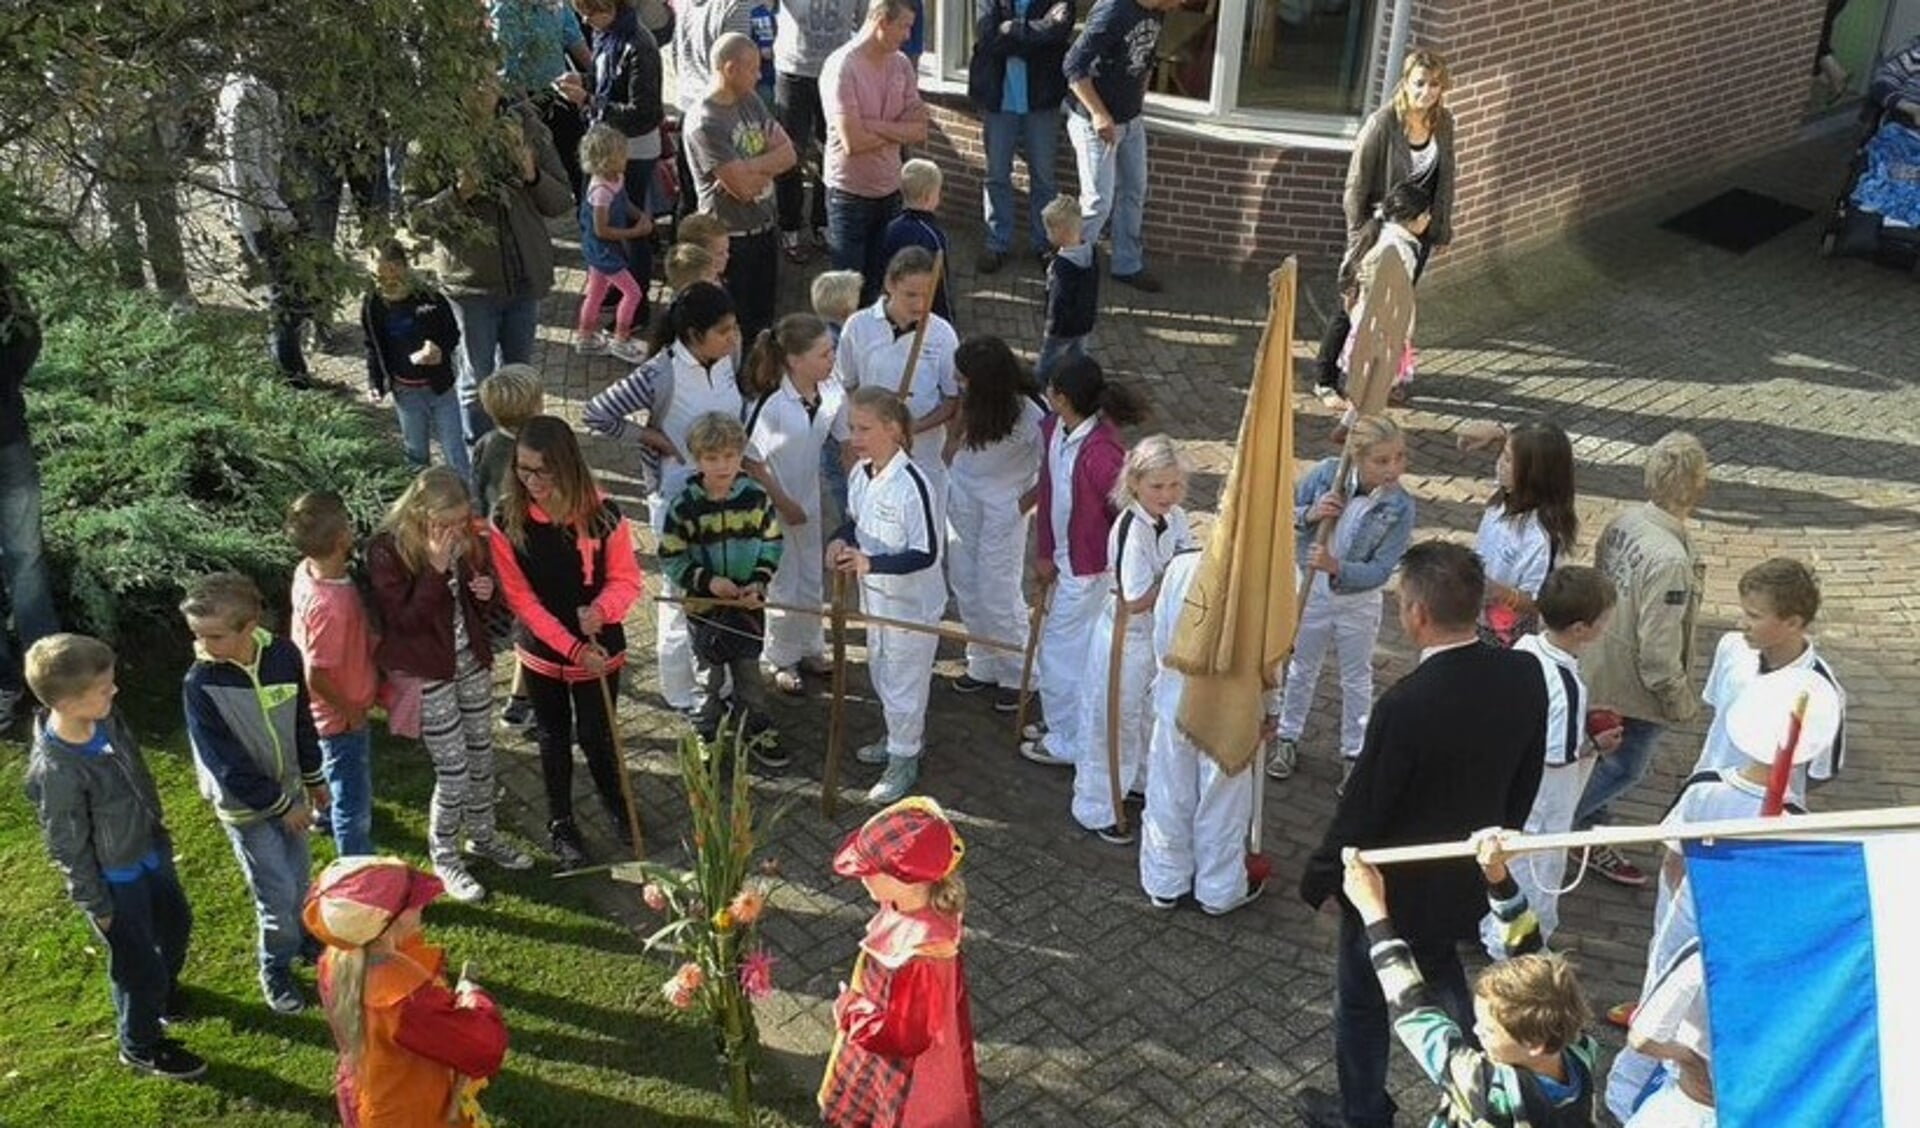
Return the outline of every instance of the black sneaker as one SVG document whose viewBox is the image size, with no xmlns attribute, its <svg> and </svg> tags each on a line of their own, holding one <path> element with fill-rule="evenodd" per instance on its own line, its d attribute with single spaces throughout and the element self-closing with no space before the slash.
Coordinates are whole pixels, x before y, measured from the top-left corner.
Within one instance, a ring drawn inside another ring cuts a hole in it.
<svg viewBox="0 0 1920 1128">
<path fill-rule="evenodd" d="M 550 844 L 560 870 L 571 870 L 580 868 L 588 861 L 584 841 L 576 825 L 571 819 L 552 820 L 549 825 Z"/>
<path fill-rule="evenodd" d="M 993 707 L 994 711 L 1006 714 L 1012 714 L 1017 713 L 1019 708 L 1020 694 L 1017 689 L 1003 687 L 997 690 L 994 698 Z"/>
<path fill-rule="evenodd" d="M 525 697 L 515 696 L 509 698 L 500 715 L 500 724 L 510 730 L 529 731 L 534 727 L 535 721 L 534 713 L 529 699 Z"/>
<path fill-rule="evenodd" d="M 951 683 L 955 692 L 962 694 L 973 694 L 998 687 L 994 683 L 976 679 L 966 674 L 962 674 Z"/>
<path fill-rule="evenodd" d="M 781 748 L 776 736 L 764 734 L 752 740 L 749 746 L 749 757 L 755 764 L 770 770 L 781 770 L 787 768 L 792 762 L 790 755 Z"/>
<path fill-rule="evenodd" d="M 300 391 L 314 390 L 319 386 L 307 372 L 296 372 L 283 375 L 283 382 L 290 389 Z"/>
<path fill-rule="evenodd" d="M 1154 275 L 1144 269 L 1135 273 L 1124 275 L 1111 275 L 1112 281 L 1148 293 L 1159 293 L 1163 288 L 1163 283 Z"/>
<path fill-rule="evenodd" d="M 207 1070 L 207 1062 L 173 1039 L 161 1038 L 151 1050 L 137 1051 L 122 1048 L 119 1055 L 121 1061 L 141 1073 L 169 1080 L 188 1081 L 201 1077 Z"/>
</svg>

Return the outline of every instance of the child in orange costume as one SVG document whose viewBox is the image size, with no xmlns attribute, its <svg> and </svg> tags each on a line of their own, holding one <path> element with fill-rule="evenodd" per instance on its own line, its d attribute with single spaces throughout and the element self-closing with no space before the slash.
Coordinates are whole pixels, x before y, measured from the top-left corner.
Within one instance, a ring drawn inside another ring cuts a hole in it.
<svg viewBox="0 0 1920 1128">
<path fill-rule="evenodd" d="M 348 856 L 329 865 L 311 891 L 302 916 L 309 931 L 328 945 L 319 965 L 319 993 L 338 1046 L 337 1097 L 344 1128 L 483 1128 L 486 1122 L 473 1096 L 500 1068 L 507 1048 L 507 1029 L 493 1001 L 463 976 L 453 991 L 445 986 L 443 950 L 426 942 L 421 927 L 421 910 L 444 891 L 440 879 L 393 857 Z"/>
<path fill-rule="evenodd" d="M 966 889 L 956 873 L 965 845 L 936 802 L 923 797 L 908 797 L 880 811 L 849 838 L 833 859 L 835 873 L 860 880 L 880 909 L 869 922 L 849 987 L 844 986 L 834 1008 L 838 1033 L 819 1096 L 823 1122 L 833 1128 L 979 1128 L 983 1123 L 964 965 L 959 951 Z"/>
</svg>

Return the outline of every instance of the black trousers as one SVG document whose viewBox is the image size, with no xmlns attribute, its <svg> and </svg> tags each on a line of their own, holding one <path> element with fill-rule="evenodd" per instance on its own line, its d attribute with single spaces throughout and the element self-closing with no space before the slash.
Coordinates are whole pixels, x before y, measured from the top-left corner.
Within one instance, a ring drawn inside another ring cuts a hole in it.
<svg viewBox="0 0 1920 1128">
<path fill-rule="evenodd" d="M 752 235 L 733 235 L 730 240 L 728 265 L 724 277 L 727 290 L 734 300 L 744 348 L 751 349 L 761 329 L 771 328 L 775 317 L 779 258 L 777 236 L 772 227 Z"/>
<path fill-rule="evenodd" d="M 817 146 L 824 163 L 826 119 L 820 98 L 817 78 L 777 72 L 775 88 L 775 115 L 794 145 L 799 158 L 794 167 L 775 180 L 780 231 L 785 233 L 801 230 L 805 188 L 807 157 L 809 146 Z M 815 165 L 810 226 L 824 231 L 826 224 L 826 190 Z"/>
<path fill-rule="evenodd" d="M 618 773 L 624 768 L 616 760 L 612 731 L 600 681 L 593 679 L 571 683 L 525 670 L 527 695 L 534 712 L 543 780 L 550 821 L 573 819 L 573 747 L 576 741 L 584 755 L 597 793 L 611 818 L 624 822 L 624 806 Z M 616 670 L 606 676 L 608 694 L 617 701 L 620 677 Z"/>
</svg>

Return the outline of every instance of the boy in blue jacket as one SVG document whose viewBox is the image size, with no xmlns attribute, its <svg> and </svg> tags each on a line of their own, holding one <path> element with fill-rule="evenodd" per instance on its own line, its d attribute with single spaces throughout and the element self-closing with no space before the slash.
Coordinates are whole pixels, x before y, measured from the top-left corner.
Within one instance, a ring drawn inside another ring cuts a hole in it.
<svg viewBox="0 0 1920 1128">
<path fill-rule="evenodd" d="M 184 678 L 183 706 L 201 794 L 210 801 L 235 850 L 258 915 L 261 986 L 270 1008 L 282 1014 L 298 1013 L 306 1004 L 291 972 L 295 957 L 316 955 L 319 947 L 305 933 L 300 918 L 310 879 L 309 835 L 315 814 L 330 807 L 317 731 L 312 718 L 300 652 L 291 642 L 260 627 L 262 597 L 253 581 L 242 575 L 221 572 L 193 582 L 179 607 L 195 640 L 196 659 Z"/>
</svg>

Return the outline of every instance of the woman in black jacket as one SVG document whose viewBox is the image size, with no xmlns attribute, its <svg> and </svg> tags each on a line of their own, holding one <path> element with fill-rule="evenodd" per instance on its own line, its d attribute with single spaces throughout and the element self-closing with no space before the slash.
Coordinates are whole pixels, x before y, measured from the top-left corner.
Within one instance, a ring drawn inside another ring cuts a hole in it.
<svg viewBox="0 0 1920 1128">
<path fill-rule="evenodd" d="M 633 215 L 650 225 L 653 213 L 648 197 L 661 151 L 661 124 L 663 119 L 661 54 L 652 33 L 644 29 L 630 0 L 577 0 L 576 6 L 591 30 L 592 86 L 584 106 L 589 122 L 610 124 L 629 139 L 625 186 Z M 645 325 L 650 315 L 645 293 L 652 277 L 654 251 L 650 236 L 625 240 L 629 269 L 642 286 L 643 300 L 638 323 Z"/>
<path fill-rule="evenodd" d="M 1032 252 L 1044 256 L 1049 245 L 1039 212 L 1055 195 L 1054 172 L 1063 101 L 1068 91 L 1062 67 L 1077 16 L 1078 0 L 975 0 L 976 45 L 969 65 L 968 94 L 982 115 L 987 164 L 984 188 L 987 233 L 978 268 L 983 275 L 999 270 L 1010 248 L 1015 224 L 1012 171 L 1016 147 L 1025 157 L 1030 175 L 1029 218 Z"/>
</svg>

